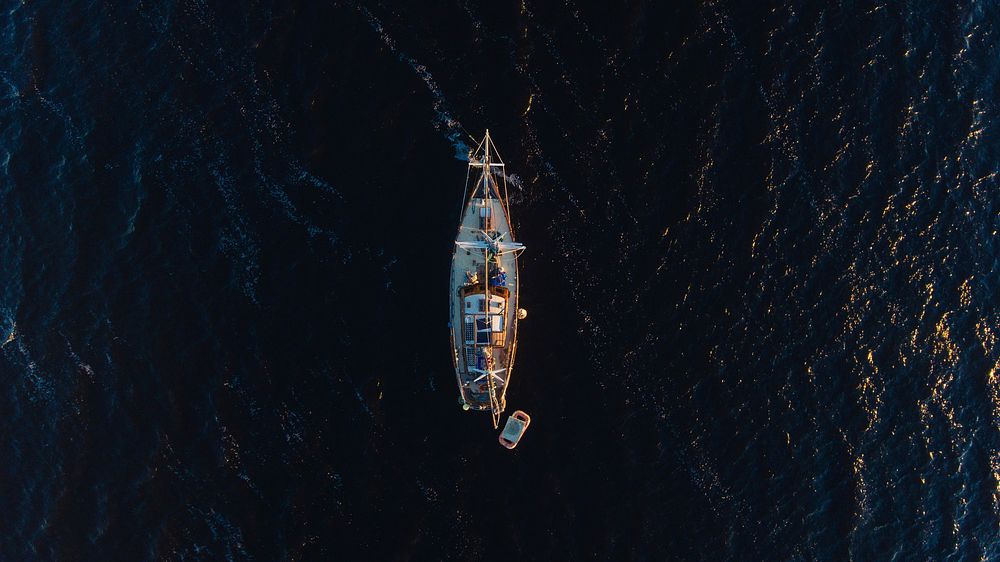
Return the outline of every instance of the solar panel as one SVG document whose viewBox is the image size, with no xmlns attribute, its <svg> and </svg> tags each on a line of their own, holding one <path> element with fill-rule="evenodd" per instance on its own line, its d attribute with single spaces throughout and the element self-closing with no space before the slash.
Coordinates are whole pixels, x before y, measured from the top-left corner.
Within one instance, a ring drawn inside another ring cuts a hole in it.
<svg viewBox="0 0 1000 562">
<path fill-rule="evenodd" d="M 466 343 L 472 343 L 474 340 L 474 324 L 472 318 L 466 318 L 464 329 L 464 339 Z"/>
</svg>

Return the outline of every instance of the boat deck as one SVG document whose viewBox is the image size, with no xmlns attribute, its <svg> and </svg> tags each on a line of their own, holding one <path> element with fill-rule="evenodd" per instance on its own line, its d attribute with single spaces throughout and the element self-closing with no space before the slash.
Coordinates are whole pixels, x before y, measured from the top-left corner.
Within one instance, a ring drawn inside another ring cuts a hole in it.
<svg viewBox="0 0 1000 562">
<path fill-rule="evenodd" d="M 450 321 L 456 373 L 463 401 L 472 409 L 490 409 L 489 392 L 484 381 L 474 382 L 481 374 L 468 370 L 469 363 L 475 363 L 475 359 L 467 356 L 464 333 L 462 288 L 469 284 L 467 273 L 477 272 L 480 283 L 485 281 L 485 258 L 481 252 L 467 250 L 456 246 L 452 264 L 450 287 Z M 500 375 L 504 382 L 495 379 L 498 399 L 502 396 L 511 373 L 516 344 L 518 271 L 516 254 L 512 252 L 500 255 L 500 263 L 506 274 L 506 287 L 509 292 L 503 316 L 503 346 L 488 346 L 494 361 L 494 369 L 507 369 Z M 484 207 L 488 205 L 491 220 L 489 225 L 491 232 L 502 234 L 504 242 L 512 242 L 511 228 L 501 200 L 493 198 L 489 199 L 471 198 L 464 210 L 456 241 L 476 241 L 484 239 L 480 230 L 484 225 L 482 217 Z M 490 279 L 494 277 L 495 261 L 490 266 Z"/>
</svg>

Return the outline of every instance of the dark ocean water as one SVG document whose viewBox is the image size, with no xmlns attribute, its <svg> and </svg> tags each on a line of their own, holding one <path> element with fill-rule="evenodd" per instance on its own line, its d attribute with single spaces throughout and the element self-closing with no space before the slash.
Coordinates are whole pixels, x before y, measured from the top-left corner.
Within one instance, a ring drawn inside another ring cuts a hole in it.
<svg viewBox="0 0 1000 562">
<path fill-rule="evenodd" d="M 0 390 L 0 560 L 1000 560 L 1000 356 L 998 154 L 999 5 L 991 2 L 720 2 L 435 4 L 104 2 L 5 2 L 0 10 Z M 508 405 L 532 414 L 532 428 L 513 453 L 500 448 L 488 417 L 460 411 L 449 354 L 446 286 L 468 144 L 488 126 L 510 169 L 514 226 L 528 249 L 521 261 L 522 303 L 527 309 Z"/>
</svg>

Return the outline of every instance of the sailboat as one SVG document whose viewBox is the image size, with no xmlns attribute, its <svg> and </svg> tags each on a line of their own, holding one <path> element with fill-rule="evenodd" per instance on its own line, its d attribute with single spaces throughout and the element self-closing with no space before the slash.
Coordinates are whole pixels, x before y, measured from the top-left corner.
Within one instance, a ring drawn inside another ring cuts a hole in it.
<svg viewBox="0 0 1000 562">
<path fill-rule="evenodd" d="M 491 411 L 495 430 L 506 406 L 506 394 L 510 384 L 516 349 L 518 320 L 526 317 L 526 311 L 518 308 L 518 255 L 526 248 L 514 240 L 508 203 L 505 167 L 487 129 L 483 140 L 470 152 L 463 204 L 456 237 L 450 277 L 450 327 L 453 358 L 461 406 L 466 410 Z"/>
</svg>

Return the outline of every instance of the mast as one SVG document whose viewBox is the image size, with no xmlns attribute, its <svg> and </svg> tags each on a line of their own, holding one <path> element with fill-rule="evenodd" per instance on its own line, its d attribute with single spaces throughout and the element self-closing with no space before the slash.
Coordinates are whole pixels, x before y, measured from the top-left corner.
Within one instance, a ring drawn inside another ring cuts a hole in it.
<svg viewBox="0 0 1000 562">
<path fill-rule="evenodd" d="M 491 257 L 488 247 L 484 252 L 484 291 L 486 307 L 486 326 L 488 336 L 486 366 L 486 375 L 494 428 L 498 428 L 500 416 L 500 406 L 496 396 L 496 390 L 493 378 L 493 356 L 492 303 L 490 293 L 490 286 L 489 264 Z M 490 150 L 490 141 L 489 130 L 486 129 L 484 144 L 485 148 L 483 166 L 483 188 L 485 192 L 486 224 L 487 228 L 485 234 L 486 239 L 490 237 L 489 228 L 494 220 L 491 202 L 489 180 L 491 173 Z"/>
</svg>

